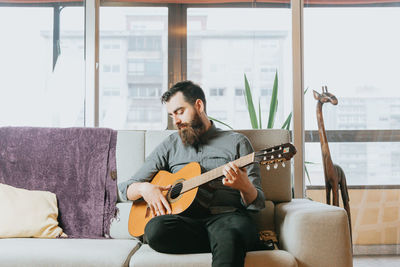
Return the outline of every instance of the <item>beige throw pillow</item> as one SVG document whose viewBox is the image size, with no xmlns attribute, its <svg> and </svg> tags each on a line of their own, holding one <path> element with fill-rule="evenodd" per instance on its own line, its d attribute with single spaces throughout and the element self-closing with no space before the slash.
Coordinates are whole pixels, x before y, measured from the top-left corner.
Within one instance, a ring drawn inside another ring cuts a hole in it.
<svg viewBox="0 0 400 267">
<path fill-rule="evenodd" d="M 53 238 L 61 236 L 66 237 L 62 230 L 58 225 L 57 217 L 58 215 L 57 200 L 55 194 L 47 191 L 34 191 L 16 188 L 5 184 L 0 184 L 0 238 L 25 237 Z"/>
</svg>

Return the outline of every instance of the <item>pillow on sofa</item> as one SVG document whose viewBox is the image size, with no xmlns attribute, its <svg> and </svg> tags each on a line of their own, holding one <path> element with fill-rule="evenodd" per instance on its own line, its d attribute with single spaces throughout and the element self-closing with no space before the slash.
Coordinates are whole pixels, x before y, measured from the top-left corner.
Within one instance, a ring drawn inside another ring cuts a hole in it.
<svg viewBox="0 0 400 267">
<path fill-rule="evenodd" d="M 53 238 L 61 236 L 66 237 L 62 230 L 58 225 L 57 217 L 58 215 L 57 200 L 55 194 L 47 191 L 36 191 L 17 188 L 4 184 L 0 184 L 0 238 L 25 237 Z"/>
</svg>

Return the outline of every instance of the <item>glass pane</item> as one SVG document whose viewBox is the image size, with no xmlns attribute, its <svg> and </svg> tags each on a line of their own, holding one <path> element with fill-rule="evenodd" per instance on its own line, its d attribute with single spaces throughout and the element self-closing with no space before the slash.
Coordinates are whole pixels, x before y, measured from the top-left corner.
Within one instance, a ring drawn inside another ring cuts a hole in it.
<svg viewBox="0 0 400 267">
<path fill-rule="evenodd" d="M 292 110 L 292 75 L 291 52 L 291 9 L 285 8 L 189 8 L 187 21 L 188 29 L 188 62 L 187 66 L 188 78 L 202 86 L 206 94 L 208 115 L 224 122 L 237 129 L 242 128 L 251 128 L 250 120 L 244 95 L 245 83 L 244 74 L 248 79 L 252 94 L 254 106 L 257 114 L 260 102 L 262 126 L 266 129 L 275 74 L 278 73 L 278 105 L 274 128 L 280 128 Z M 218 127 L 224 128 L 224 126 L 218 123 Z"/>
<path fill-rule="evenodd" d="M 310 89 L 305 98 L 305 122 L 306 130 L 317 130 L 318 126 L 316 110 L 317 102 L 312 93 L 311 89 L 322 93 L 321 86 L 327 85 L 328 91 L 337 97 L 338 102 L 336 106 L 328 102 L 322 106 L 323 122 L 326 130 L 381 129 L 400 129 L 400 90 L 396 90 L 400 85 L 400 52 L 398 48 L 400 44 L 400 36 L 394 33 L 400 25 L 400 8 L 394 7 L 364 7 L 342 8 L 306 8 L 304 13 L 305 55 L 305 86 Z M 396 143 L 388 144 L 375 144 L 360 143 L 356 144 L 343 144 L 343 147 L 357 148 L 357 151 L 346 153 L 341 149 L 331 149 L 331 155 L 334 162 L 341 162 L 350 168 L 344 171 L 349 173 L 353 167 L 365 173 L 366 177 L 360 180 L 360 173 L 347 176 L 348 184 L 366 185 L 371 184 L 400 184 L 399 176 L 391 175 L 396 172 L 396 165 L 389 164 L 387 159 L 399 148 Z M 312 157 L 319 154 L 321 150 L 318 145 L 307 145 L 306 161 L 313 161 Z M 323 170 L 320 166 L 319 172 L 313 172 L 316 178 L 323 176 Z M 382 178 L 378 180 L 373 176 L 379 173 Z M 384 157 L 378 157 L 383 153 L 390 153 Z M 343 160 L 349 153 L 351 156 Z"/>
<path fill-rule="evenodd" d="M 100 7 L 100 65 L 104 66 L 100 70 L 100 126 L 117 129 L 165 129 L 167 124 L 167 117 L 164 112 L 160 99 L 163 91 L 167 90 L 167 81 L 168 53 L 167 49 L 168 39 L 168 9 L 163 7 Z"/>
<path fill-rule="evenodd" d="M 333 162 L 341 167 L 345 173 L 348 186 L 371 185 L 400 185 L 400 143 L 380 142 L 375 142 L 367 143 L 363 142 L 355 143 L 338 143 L 330 142 L 329 147 Z M 308 162 L 312 162 L 312 164 L 306 164 L 308 172 L 310 176 L 310 180 L 307 179 L 307 184 L 315 186 L 318 185 L 325 185 L 320 143 L 306 143 L 306 153 Z"/>
<path fill-rule="evenodd" d="M 53 38 L 53 7 L 14 7 L 0 7 L 0 34 L 2 38 L 0 45 L 0 73 L 2 73 L 0 83 L 0 125 L 62 127 L 84 125 L 84 75 L 85 71 L 84 54 L 84 7 L 63 7 L 60 12 L 60 29 L 59 52 L 55 67 L 53 71 L 53 42 L 59 42 Z"/>
<path fill-rule="evenodd" d="M 307 130 L 317 129 L 315 110 L 316 102 L 310 89 L 321 92 L 321 86 L 327 85 L 329 91 L 338 98 L 338 106 L 328 104 L 323 107 L 326 114 L 325 125 L 328 129 L 400 129 L 400 74 L 400 49 L 400 35 L 396 33 L 400 25 L 400 8 L 370 7 L 359 7 L 357 8 L 306 8 L 304 13 L 305 73 L 305 87 L 309 87 L 310 91 L 305 98 L 305 124 Z"/>
<path fill-rule="evenodd" d="M 321 87 L 326 85 L 330 93 L 336 96 L 338 101 L 337 105 L 332 105 L 335 101 L 325 93 L 325 103 L 322 107 L 323 120 L 326 130 L 380 130 L 400 128 L 400 78 L 398 74 L 400 70 L 400 37 L 397 33 L 400 26 L 400 7 L 369 6 L 337 7 L 310 7 L 304 9 L 304 44 L 305 86 L 310 89 L 305 98 L 305 130 L 318 130 L 318 123 L 316 110 L 317 101 L 311 90 L 315 90 L 322 94 Z M 400 144 L 393 142 L 345 142 L 340 143 L 329 142 L 330 153 L 333 162 L 342 168 L 346 178 L 349 195 L 353 234 L 354 254 L 398 254 L 400 220 L 398 207 L 400 203 Z M 317 164 L 306 164 L 312 185 L 307 188 L 307 196 L 317 201 L 326 202 L 324 167 L 322 163 L 320 142 L 306 144 L 306 160 Z"/>
</svg>

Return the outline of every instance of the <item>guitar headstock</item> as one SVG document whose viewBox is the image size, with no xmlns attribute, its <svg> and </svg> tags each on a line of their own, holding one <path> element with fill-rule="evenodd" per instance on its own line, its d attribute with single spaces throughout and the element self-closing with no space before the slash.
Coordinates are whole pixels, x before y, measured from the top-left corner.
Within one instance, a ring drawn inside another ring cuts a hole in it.
<svg viewBox="0 0 400 267">
<path fill-rule="evenodd" d="M 290 143 L 287 143 L 283 144 L 268 148 L 258 151 L 254 153 L 254 161 L 257 162 L 262 165 L 266 165 L 267 170 L 269 170 L 272 164 L 275 169 L 277 168 L 279 163 L 281 163 L 283 167 L 286 166 L 284 162 L 290 160 L 296 153 L 297 152 L 295 147 Z"/>
</svg>

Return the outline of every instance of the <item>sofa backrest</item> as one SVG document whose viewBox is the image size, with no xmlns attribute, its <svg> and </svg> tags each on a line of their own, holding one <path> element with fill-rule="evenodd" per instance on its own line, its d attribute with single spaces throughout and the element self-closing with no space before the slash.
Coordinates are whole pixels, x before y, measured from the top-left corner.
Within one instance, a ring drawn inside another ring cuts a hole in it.
<svg viewBox="0 0 400 267">
<path fill-rule="evenodd" d="M 161 142 L 169 135 L 175 131 L 172 130 L 156 131 L 120 130 L 118 132 L 116 158 L 117 158 L 117 169 L 118 183 L 128 180 L 141 166 L 146 158 L 154 149 Z M 267 172 L 265 166 L 261 166 L 262 185 L 265 193 L 266 199 L 275 202 L 284 202 L 291 201 L 291 164 L 287 163 L 285 168 L 280 167 L 276 169 L 272 168 Z M 289 132 L 285 130 L 275 129 L 264 129 L 260 130 L 235 130 L 247 136 L 252 144 L 255 151 L 276 145 L 289 142 L 290 140 Z M 120 203 L 122 198 L 118 197 Z"/>
</svg>

